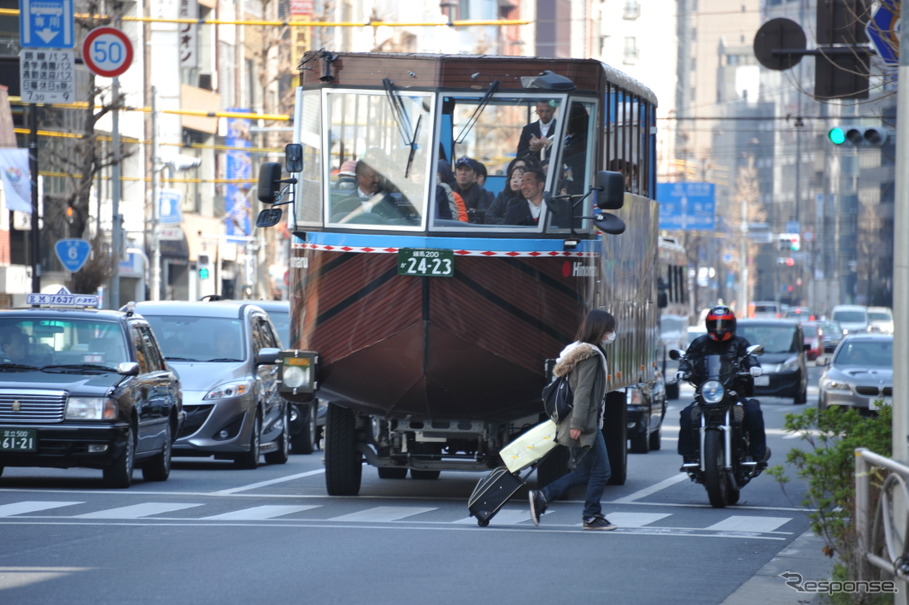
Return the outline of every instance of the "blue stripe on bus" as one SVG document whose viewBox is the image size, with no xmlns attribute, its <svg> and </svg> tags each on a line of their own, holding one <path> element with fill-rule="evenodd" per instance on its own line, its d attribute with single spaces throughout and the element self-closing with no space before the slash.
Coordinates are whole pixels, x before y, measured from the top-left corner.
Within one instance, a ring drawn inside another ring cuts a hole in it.
<svg viewBox="0 0 909 605">
<path fill-rule="evenodd" d="M 434 248 L 460 250 L 514 251 L 521 252 L 537 251 L 544 252 L 555 251 L 560 252 L 564 251 L 564 239 L 510 239 L 454 237 L 435 237 L 421 236 L 335 232 L 307 232 L 305 241 L 295 236 L 294 244 L 310 244 L 320 246 L 345 246 L 361 248 L 365 247 L 380 248 L 384 247 L 405 248 Z M 574 252 L 592 252 L 598 240 L 581 239 Z"/>
</svg>

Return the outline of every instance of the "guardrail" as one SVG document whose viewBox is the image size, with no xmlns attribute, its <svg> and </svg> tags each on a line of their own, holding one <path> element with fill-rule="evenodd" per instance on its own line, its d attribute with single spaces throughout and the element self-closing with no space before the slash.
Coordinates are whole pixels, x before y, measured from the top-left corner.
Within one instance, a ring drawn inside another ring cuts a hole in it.
<svg viewBox="0 0 909 605">
<path fill-rule="evenodd" d="M 906 483 L 909 478 L 909 467 L 864 448 L 857 448 L 855 452 L 856 526 L 858 536 L 859 554 L 864 564 L 869 564 L 892 575 L 894 579 L 901 581 L 901 593 L 905 595 L 909 578 L 909 541 L 906 536 L 909 529 L 909 488 Z M 881 467 L 890 471 L 881 485 L 878 506 L 872 511 L 870 483 L 872 467 Z M 870 571 L 863 564 L 862 575 Z"/>
</svg>

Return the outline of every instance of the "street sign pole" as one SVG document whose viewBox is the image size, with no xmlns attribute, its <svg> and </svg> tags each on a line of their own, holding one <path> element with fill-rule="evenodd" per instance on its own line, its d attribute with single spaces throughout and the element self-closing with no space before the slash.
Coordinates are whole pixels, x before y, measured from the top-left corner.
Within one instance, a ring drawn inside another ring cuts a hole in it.
<svg viewBox="0 0 909 605">
<path fill-rule="evenodd" d="M 28 105 L 29 136 L 28 134 L 29 166 L 31 185 L 31 203 L 32 207 L 31 218 L 31 231 L 29 236 L 32 277 L 32 292 L 41 292 L 41 270 L 39 236 L 39 203 L 38 180 L 38 151 L 37 128 L 37 105 L 32 103 Z"/>
</svg>

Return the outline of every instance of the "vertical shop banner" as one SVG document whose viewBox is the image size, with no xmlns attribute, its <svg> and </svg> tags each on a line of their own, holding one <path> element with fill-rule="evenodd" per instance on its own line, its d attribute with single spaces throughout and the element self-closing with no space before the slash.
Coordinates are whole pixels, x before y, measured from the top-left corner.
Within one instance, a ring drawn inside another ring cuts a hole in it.
<svg viewBox="0 0 909 605">
<path fill-rule="evenodd" d="M 249 197 L 252 183 L 251 178 L 252 170 L 250 153 L 242 149 L 251 147 L 250 132 L 251 120 L 247 118 L 228 118 L 226 143 L 227 147 L 226 177 L 229 181 L 226 187 L 225 207 L 226 211 L 226 235 L 248 237 L 252 232 L 252 209 Z M 249 112 L 249 109 L 228 109 L 229 112 Z"/>
<path fill-rule="evenodd" d="M 28 149 L 4 148 L 0 150 L 0 180 L 2 180 L 4 198 L 7 209 L 27 213 L 32 213 L 31 194 L 31 181 L 29 169 Z"/>
</svg>

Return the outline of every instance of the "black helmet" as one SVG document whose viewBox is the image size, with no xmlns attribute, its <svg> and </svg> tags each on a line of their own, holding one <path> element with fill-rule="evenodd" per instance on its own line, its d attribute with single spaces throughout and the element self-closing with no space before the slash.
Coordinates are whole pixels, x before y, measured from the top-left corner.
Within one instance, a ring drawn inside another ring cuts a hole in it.
<svg viewBox="0 0 909 605">
<path fill-rule="evenodd" d="M 736 319 L 735 315 L 731 309 L 724 305 L 717 305 L 710 309 L 706 317 L 706 330 L 710 338 L 715 341 L 722 342 L 729 341 L 735 336 L 736 326 Z"/>
</svg>

